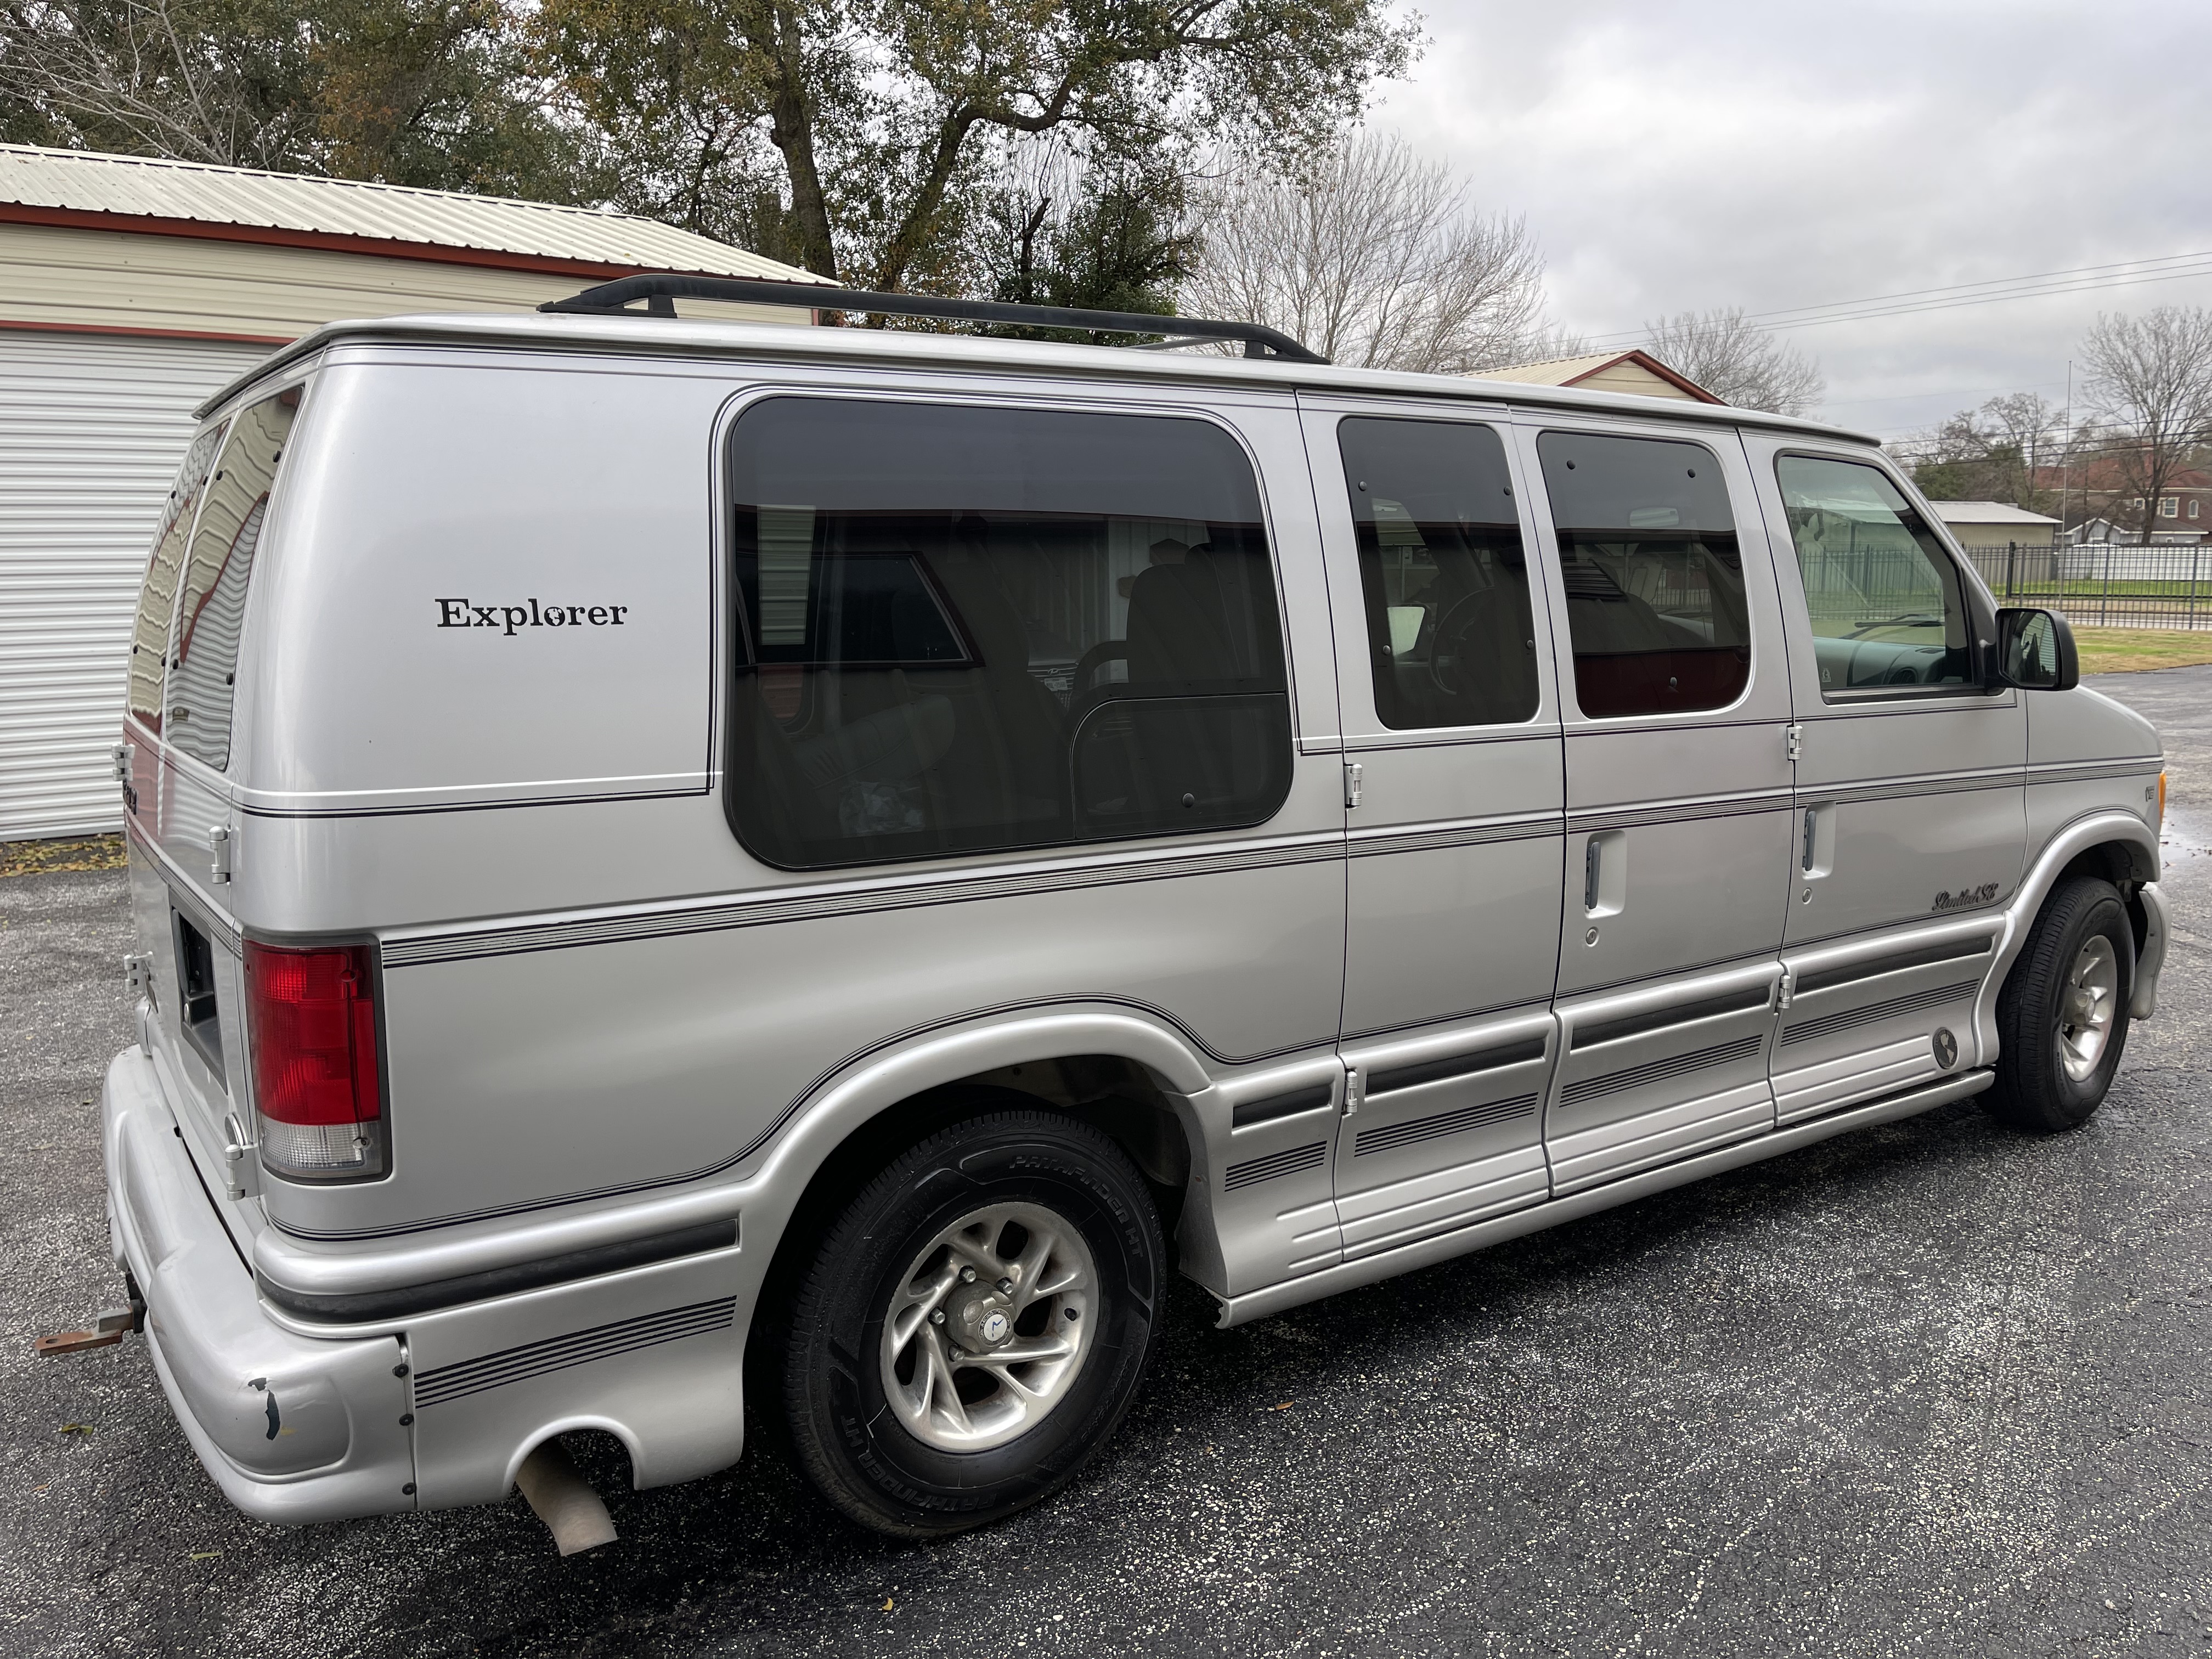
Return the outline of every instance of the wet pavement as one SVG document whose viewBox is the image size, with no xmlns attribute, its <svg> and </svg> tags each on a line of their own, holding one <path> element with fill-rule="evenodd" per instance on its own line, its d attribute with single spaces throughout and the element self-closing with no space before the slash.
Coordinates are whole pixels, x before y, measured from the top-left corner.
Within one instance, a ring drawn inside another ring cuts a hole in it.
<svg viewBox="0 0 2212 1659">
<path fill-rule="evenodd" d="M 2178 922 L 2159 1019 L 2136 1030 L 2107 1106 L 2078 1133 L 2033 1140 L 1996 1129 L 1971 1102 L 1818 1147 L 1231 1333 L 1212 1330 L 1208 1300 L 1186 1285 L 1170 1306 L 1159 1365 L 1121 1437 L 1060 1500 L 988 1531 L 921 1548 L 892 1545 L 846 1528 L 767 1455 L 692 1485 L 614 1499 L 620 1545 L 564 1564 L 521 1504 L 284 1531 L 246 1522 L 226 1504 L 170 1418 L 143 1343 L 58 1361 L 33 1358 L 30 1340 L 119 1298 L 106 1247 L 94 1105 L 105 1060 L 130 1039 L 118 964 L 128 941 L 119 873 L 40 874 L 0 883 L 0 1645 L 15 1653 L 368 1656 L 573 1654 L 2002 1655 L 2212 1653 L 2212 1108 L 2205 1089 L 2212 884 L 2212 667 L 2099 680 L 2161 725 L 2172 780 L 2166 885 Z"/>
</svg>

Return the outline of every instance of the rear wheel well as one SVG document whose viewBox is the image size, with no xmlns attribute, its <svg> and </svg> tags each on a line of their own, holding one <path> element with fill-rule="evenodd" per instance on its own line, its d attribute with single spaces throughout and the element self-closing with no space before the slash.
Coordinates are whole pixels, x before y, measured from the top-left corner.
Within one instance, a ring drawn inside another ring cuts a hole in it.
<svg viewBox="0 0 2212 1659">
<path fill-rule="evenodd" d="M 794 1286 L 835 1218 L 877 1172 L 910 1146 L 950 1124 L 994 1109 L 1023 1107 L 1055 1111 L 1093 1125 L 1121 1148 L 1150 1186 L 1164 1232 L 1172 1244 L 1192 1159 L 1187 1132 L 1168 1102 L 1168 1091 L 1146 1066 L 1120 1055 L 1087 1054 L 1030 1061 L 982 1072 L 923 1091 L 889 1105 L 850 1133 L 816 1170 L 783 1230 L 755 1309 L 747 1352 L 748 1397 L 756 1402 L 755 1425 L 780 1435 L 780 1413 L 774 1408 L 788 1306 Z"/>
</svg>

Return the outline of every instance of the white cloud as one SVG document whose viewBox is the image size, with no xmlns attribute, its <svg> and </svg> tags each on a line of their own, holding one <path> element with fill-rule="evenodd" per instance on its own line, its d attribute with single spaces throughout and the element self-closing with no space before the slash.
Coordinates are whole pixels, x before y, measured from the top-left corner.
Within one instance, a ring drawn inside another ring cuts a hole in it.
<svg viewBox="0 0 2212 1659">
<path fill-rule="evenodd" d="M 1593 1 L 1532 7 L 1489 0 L 1428 0 L 1431 50 L 1409 83 L 1388 88 L 1374 120 L 1462 168 L 1485 208 L 1526 215 L 1551 260 L 1553 295 L 1563 321 L 1595 336 L 1634 329 L 1664 313 L 1727 305 L 1757 312 L 2212 248 L 2212 132 L 2201 67 L 2212 60 L 2212 8 L 2197 0 L 2088 5 L 1887 3 L 1809 6 L 1747 0 Z M 2002 390 L 2062 394 L 2067 359 L 2098 310 L 2212 301 L 2212 276 L 1794 331 L 1790 342 L 1819 356 L 1828 376 L 1832 418 L 1880 432 L 1918 427 Z"/>
</svg>

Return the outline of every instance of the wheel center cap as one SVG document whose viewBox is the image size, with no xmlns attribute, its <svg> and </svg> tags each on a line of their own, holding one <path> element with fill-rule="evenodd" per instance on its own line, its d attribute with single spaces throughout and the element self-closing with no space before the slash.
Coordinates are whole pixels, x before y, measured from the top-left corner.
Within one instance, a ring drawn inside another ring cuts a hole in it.
<svg viewBox="0 0 2212 1659">
<path fill-rule="evenodd" d="M 1009 1303 L 1002 1294 L 995 1291 L 969 1298 L 957 1311 L 957 1324 L 966 1346 L 972 1350 L 987 1351 L 1003 1346 L 1013 1336 L 1013 1317 Z"/>
</svg>

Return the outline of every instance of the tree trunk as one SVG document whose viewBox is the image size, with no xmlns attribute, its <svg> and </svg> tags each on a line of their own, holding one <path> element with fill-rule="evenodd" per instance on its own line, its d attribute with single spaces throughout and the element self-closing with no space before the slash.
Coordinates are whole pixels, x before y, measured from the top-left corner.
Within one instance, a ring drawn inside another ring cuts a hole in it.
<svg viewBox="0 0 2212 1659">
<path fill-rule="evenodd" d="M 812 112 L 805 78 L 800 21 L 794 9 L 778 4 L 773 13 L 775 79 L 771 101 L 771 139 L 784 158 L 792 192 L 792 211 L 801 262 L 808 270 L 833 282 L 840 280 L 828 210 L 815 155 Z"/>
<path fill-rule="evenodd" d="M 969 109 L 960 108 L 946 117 L 939 130 L 930 164 L 911 207 L 884 247 L 880 267 L 875 275 L 874 285 L 878 291 L 899 292 L 908 269 L 922 246 L 933 219 L 942 205 L 966 138 L 980 117 Z"/>
</svg>

